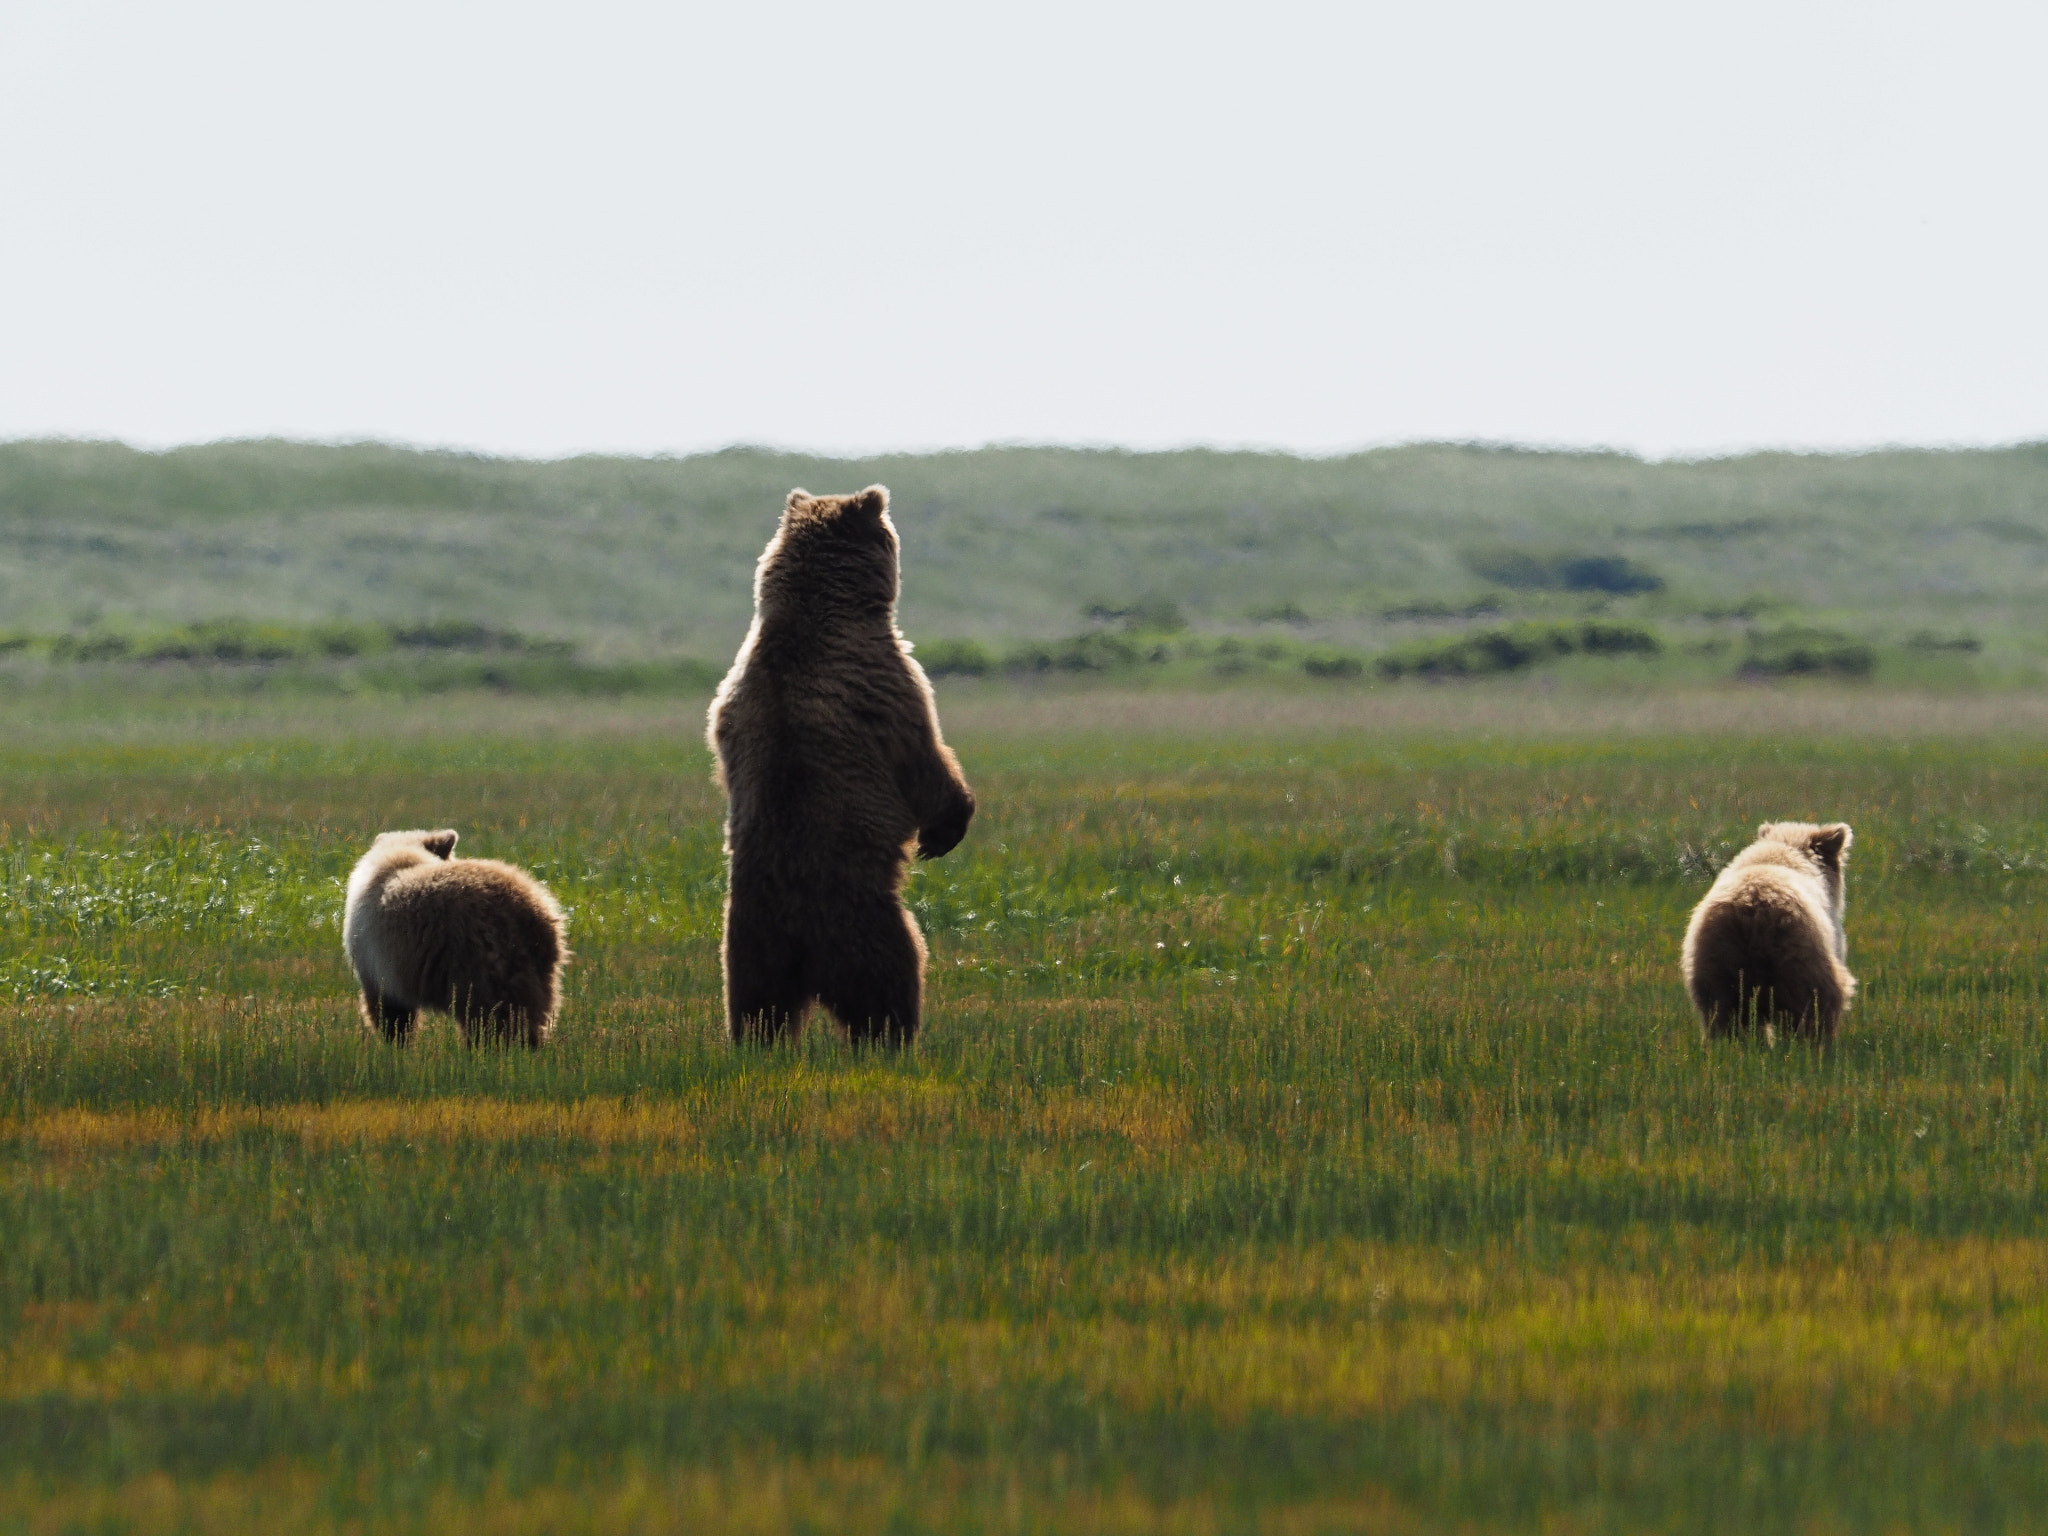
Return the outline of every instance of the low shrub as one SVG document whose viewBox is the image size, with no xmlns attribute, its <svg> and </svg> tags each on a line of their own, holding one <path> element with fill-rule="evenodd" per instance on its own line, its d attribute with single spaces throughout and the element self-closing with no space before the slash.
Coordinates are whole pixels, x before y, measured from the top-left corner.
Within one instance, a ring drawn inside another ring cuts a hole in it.
<svg viewBox="0 0 2048 1536">
<path fill-rule="evenodd" d="M 573 642 L 531 637 L 515 631 L 495 629 L 476 621 L 451 619 L 389 628 L 390 640 L 397 646 L 414 649 L 465 651 L 501 651 L 562 657 L 573 655 L 575 648 Z"/>
<path fill-rule="evenodd" d="M 920 644 L 914 653 L 928 676 L 984 676 L 996 668 L 995 659 L 984 646 L 972 640 L 942 640 Z"/>
<path fill-rule="evenodd" d="M 163 635 L 143 638 L 135 643 L 132 653 L 136 659 L 147 661 L 275 662 L 295 659 L 315 653 L 317 647 L 309 631 L 232 619 L 198 623 Z"/>
<path fill-rule="evenodd" d="M 1086 634 L 1051 643 L 1029 642 L 1012 649 L 1004 658 L 1004 670 L 1015 673 L 1075 672 L 1105 672 L 1135 665 L 1143 659 L 1154 659 L 1125 635 L 1104 631 Z M 1163 647 L 1153 647 L 1157 659 L 1163 660 L 1167 657 Z"/>
<path fill-rule="evenodd" d="M 94 662 L 129 659 L 137 649 L 133 637 L 116 633 L 96 633 L 80 636 L 59 636 L 51 645 L 52 658 L 63 661 Z"/>
<path fill-rule="evenodd" d="M 441 653 L 502 653 L 566 660 L 575 656 L 574 641 L 534 637 L 459 620 L 403 625 L 340 623 L 304 626 L 223 617 L 152 632 L 97 631 L 55 637 L 47 642 L 48 654 L 56 661 L 96 662 L 121 661 L 244 664 L 369 657 L 400 649 Z M 0 652 L 26 649 L 39 643 L 33 635 L 0 636 Z"/>
<path fill-rule="evenodd" d="M 1968 634 L 1944 635 L 1933 631 L 1921 630 L 1909 636 L 1905 643 L 1908 650 L 1924 654 L 1976 654 L 1983 650 L 1983 640 Z"/>
<path fill-rule="evenodd" d="M 1664 645 L 1655 633 L 1642 625 L 1588 619 L 1576 622 L 1526 623 L 1471 633 L 1442 641 L 1415 644 L 1380 657 L 1375 666 L 1383 676 L 1396 679 L 1406 676 L 1446 678 L 1486 676 L 1515 671 L 1570 654 L 1609 656 L 1659 653 Z"/>
<path fill-rule="evenodd" d="M 1364 669 L 1364 663 L 1356 657 L 1335 653 L 1315 653 L 1302 658 L 1301 665 L 1304 672 L 1313 677 L 1331 679 L 1351 678 L 1361 675 Z"/>
<path fill-rule="evenodd" d="M 1512 548 L 1473 551 L 1464 558 L 1469 569 L 1482 578 L 1513 589 L 1608 593 L 1614 595 L 1629 595 L 1661 591 L 1666 584 L 1661 576 L 1626 556 L 1588 552 L 1541 552 Z"/>
<path fill-rule="evenodd" d="M 1840 632 L 1826 629 L 1793 626 L 1767 632 L 1751 631 L 1740 675 L 1747 678 L 1804 676 L 1867 677 L 1873 670 L 1876 656 L 1872 646 Z"/>
<path fill-rule="evenodd" d="M 474 689 L 487 689 L 505 693 L 604 696 L 701 693 L 715 688 L 724 670 L 694 659 L 601 663 L 547 655 L 486 655 L 451 653 L 411 658 L 386 657 L 363 668 L 361 682 L 378 691 L 402 695 L 424 695 Z"/>
<path fill-rule="evenodd" d="M 1577 626 L 1577 650 L 1590 655 L 1658 654 L 1662 649 L 1662 643 L 1655 633 L 1642 625 L 1588 619 Z"/>
<path fill-rule="evenodd" d="M 1297 627 L 1304 626 L 1312 622 L 1309 614 L 1297 602 L 1290 601 L 1253 609 L 1246 615 L 1253 623 L 1283 623 Z"/>
<path fill-rule="evenodd" d="M 1391 622 L 1446 620 L 1466 620 L 1499 616 L 1504 606 L 1499 598 L 1489 595 L 1462 606 L 1439 601 L 1422 601 L 1388 608 L 1382 611 L 1382 619 Z"/>
</svg>

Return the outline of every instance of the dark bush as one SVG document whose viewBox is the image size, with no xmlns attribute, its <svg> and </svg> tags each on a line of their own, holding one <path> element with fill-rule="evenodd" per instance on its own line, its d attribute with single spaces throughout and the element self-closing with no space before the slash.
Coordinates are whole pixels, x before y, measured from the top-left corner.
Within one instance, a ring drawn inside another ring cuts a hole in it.
<svg viewBox="0 0 2048 1536">
<path fill-rule="evenodd" d="M 1751 632 L 1740 674 L 1746 677 L 1799 676 L 1866 677 L 1873 671 L 1875 656 L 1872 646 L 1836 631 L 1815 628 L 1789 627 L 1769 632 Z"/>
<path fill-rule="evenodd" d="M 463 689 L 488 688 L 507 693 L 605 696 L 710 692 L 723 675 L 720 668 L 695 660 L 589 663 L 554 655 L 509 655 L 493 658 L 474 653 L 438 652 L 409 659 L 387 656 L 370 662 L 360 674 L 365 683 L 380 690 L 403 695 L 433 694 Z"/>
<path fill-rule="evenodd" d="M 1663 590 L 1664 578 L 1625 556 L 1584 552 L 1538 552 L 1508 549 L 1471 552 L 1465 557 L 1467 566 L 1481 577 L 1514 589 L 1605 593 L 1615 595 L 1630 595 Z"/>
<path fill-rule="evenodd" d="M 916 646 L 915 655 L 928 676 L 935 677 L 954 675 L 982 677 L 994 669 L 995 661 L 986 648 L 977 642 L 969 640 L 938 640 Z"/>
<path fill-rule="evenodd" d="M 1468 619 L 1496 616 L 1503 610 L 1500 598 L 1489 595 L 1464 605 L 1455 605 L 1439 601 L 1422 601 L 1390 608 L 1383 611 L 1382 618 L 1390 622 L 1433 620 Z"/>
<path fill-rule="evenodd" d="M 133 653 L 136 644 L 130 637 L 117 634 L 95 634 L 83 636 L 61 636 L 53 643 L 52 656 L 60 660 L 88 662 L 126 659 Z"/>
<path fill-rule="evenodd" d="M 1515 625 L 1403 648 L 1380 658 L 1375 666 L 1386 677 L 1418 676 L 1444 678 L 1488 676 L 1518 670 L 1558 657 L 1578 653 L 1606 656 L 1659 653 L 1663 642 L 1645 626 L 1598 621 Z"/>
<path fill-rule="evenodd" d="M 1591 620 L 1579 625 L 1578 650 L 1593 655 L 1658 654 L 1662 649 L 1662 643 L 1655 633 L 1640 625 Z"/>
<path fill-rule="evenodd" d="M 516 631 L 498 630 L 474 621 L 462 620 L 442 620 L 412 625 L 394 625 L 388 631 L 391 642 L 397 646 L 412 649 L 476 652 L 498 651 L 564 660 L 574 655 L 577 646 L 571 641 L 526 636 Z"/>
<path fill-rule="evenodd" d="M 496 653 L 566 663 L 575 659 L 577 644 L 565 639 L 529 637 L 467 621 L 441 621 L 417 625 L 337 624 L 302 626 L 260 622 L 242 618 L 222 618 L 138 636 L 106 631 L 59 637 L 51 643 L 51 656 L 61 661 L 133 661 L 232 665 L 370 657 L 398 648 L 435 653 Z M 23 636 L 15 648 L 31 643 Z"/>
<path fill-rule="evenodd" d="M 1247 615 L 1253 623 L 1284 623 L 1298 627 L 1311 623 L 1310 615 L 1298 604 L 1290 600 L 1279 604 L 1254 609 Z"/>
<path fill-rule="evenodd" d="M 259 625 L 242 620 L 228 619 L 202 622 L 139 642 L 133 650 L 138 659 L 155 661 L 170 660 L 236 662 L 268 662 L 294 659 L 311 649 L 307 633 L 273 625 Z"/>
<path fill-rule="evenodd" d="M 392 626 L 390 632 L 393 643 L 407 648 L 470 650 L 499 648 L 501 634 L 477 621 L 448 619 L 404 626 Z"/>
<path fill-rule="evenodd" d="M 1350 656 L 1332 653 L 1319 653 L 1303 657 L 1301 664 L 1303 670 L 1312 677 L 1334 679 L 1355 677 L 1362 674 L 1365 666 L 1360 659 Z"/>
<path fill-rule="evenodd" d="M 1905 642 L 1907 649 L 1925 654 L 1953 653 L 1970 654 L 1980 653 L 1984 645 L 1980 638 L 1967 634 L 1945 635 L 1923 630 L 1914 633 Z"/>
<path fill-rule="evenodd" d="M 1140 659 L 1138 649 L 1122 636 L 1111 633 L 1094 633 L 1075 637 L 1060 644 L 1054 651 L 1054 665 L 1061 670 L 1077 672 L 1107 671 L 1134 664 Z"/>
<path fill-rule="evenodd" d="M 317 627 L 311 633 L 312 648 L 320 654 L 334 659 L 343 659 L 377 653 L 390 647 L 393 643 L 389 629 L 376 625 L 336 623 Z"/>
</svg>

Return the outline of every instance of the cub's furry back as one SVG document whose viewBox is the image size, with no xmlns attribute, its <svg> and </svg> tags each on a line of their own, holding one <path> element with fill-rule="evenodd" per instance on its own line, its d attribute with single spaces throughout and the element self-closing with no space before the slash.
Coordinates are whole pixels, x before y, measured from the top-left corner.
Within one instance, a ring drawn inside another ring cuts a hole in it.
<svg viewBox="0 0 2048 1536">
<path fill-rule="evenodd" d="M 349 878 L 344 919 L 344 946 L 361 986 L 365 1023 L 396 1043 L 409 1040 L 421 1009 L 453 1014 L 468 1044 L 487 1038 L 539 1047 L 551 1030 L 559 1007 L 559 971 L 567 956 L 563 911 L 547 889 L 523 870 L 491 859 L 454 859 L 455 830 L 386 832 L 378 835 Z"/>
<path fill-rule="evenodd" d="M 729 872 L 723 951 L 728 1026 L 734 1040 L 776 1038 L 799 1027 L 812 1002 L 823 1002 L 855 1040 L 907 1044 L 919 1029 L 925 952 L 921 934 L 899 899 L 908 852 L 935 859 L 959 844 L 974 812 L 975 799 L 941 734 L 932 689 L 895 625 L 900 552 L 883 487 L 848 496 L 815 496 L 793 490 L 757 567 L 753 624 L 711 707 L 707 732 L 729 802 L 726 835 Z"/>
<path fill-rule="evenodd" d="M 1760 1029 L 1771 1039 L 1781 1027 L 1803 1037 L 1831 1040 L 1855 993 L 1856 981 L 1846 968 L 1844 875 L 1853 835 L 1849 825 L 1785 822 L 1760 825 L 1756 842 L 1732 859 L 1694 910 L 1683 943 L 1682 970 L 1691 999 L 1708 1036 L 1726 1036 Z"/>
</svg>

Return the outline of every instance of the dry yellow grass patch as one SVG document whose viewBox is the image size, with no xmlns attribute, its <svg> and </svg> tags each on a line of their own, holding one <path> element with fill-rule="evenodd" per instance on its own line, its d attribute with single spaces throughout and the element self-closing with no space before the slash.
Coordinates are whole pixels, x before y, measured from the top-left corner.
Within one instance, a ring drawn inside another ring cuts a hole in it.
<svg viewBox="0 0 2048 1536">
<path fill-rule="evenodd" d="M 1097 1387 L 1133 1407 L 1196 1406 L 1225 1419 L 1265 1410 L 1323 1416 L 1378 1415 L 1420 1403 L 1548 1408 L 1624 1427 L 1647 1400 L 1712 1409 L 1732 1393 L 1757 1427 L 1813 1432 L 1839 1411 L 1876 1426 L 1984 1401 L 2001 1402 L 2039 1426 L 2048 1412 L 2048 1241 L 1968 1239 L 1954 1242 L 1908 1240 L 1864 1248 L 1831 1265 L 1743 1265 L 1690 1272 L 1618 1271 L 1600 1262 L 1536 1268 L 1511 1251 L 1455 1258 L 1422 1246 L 1361 1245 L 1093 1275 L 1091 1284 L 1139 1322 L 1108 1320 L 1082 1356 L 1096 1361 Z"/>
<path fill-rule="evenodd" d="M 875 1458 L 826 1457 L 808 1461 L 760 1462 L 652 1476 L 634 1469 L 595 1487 L 555 1487 L 515 1493 L 497 1485 L 471 1496 L 439 1491 L 417 1514 L 337 1514 L 332 1490 L 315 1474 L 294 1468 L 194 1481 L 153 1475 L 110 1487 L 44 1487 L 28 1482 L 0 1489 L 0 1521 L 28 1536 L 66 1536 L 79 1530 L 204 1531 L 220 1536 L 291 1531 L 306 1536 L 376 1536 L 410 1529 L 457 1536 L 679 1536 L 712 1531 L 736 1536 L 779 1536 L 793 1529 L 860 1536 L 899 1529 L 1016 1532 L 1079 1530 L 1106 1536 L 1221 1536 L 1225 1531 L 1277 1536 L 1354 1532 L 1404 1536 L 1410 1532 L 1477 1531 L 1482 1527 L 1424 1518 L 1377 1489 L 1343 1499 L 1320 1498 L 1244 1511 L 1199 1498 L 1158 1501 L 1129 1486 L 1105 1492 L 1054 1493 L 1041 1479 L 945 1459 L 907 1468 Z"/>
<path fill-rule="evenodd" d="M 704 1378 L 705 1385 L 805 1392 L 832 1381 L 881 1403 L 963 1391 L 986 1398 L 997 1417 L 1020 1390 L 1078 1371 L 1088 1395 L 1132 1415 L 1197 1412 L 1213 1422 L 1238 1423 L 1266 1415 L 1337 1421 L 1388 1417 L 1415 1408 L 1533 1412 L 1611 1431 L 1674 1425 L 1813 1434 L 1843 1413 L 1870 1427 L 1905 1427 L 1928 1413 L 1974 1412 L 1987 1438 L 2048 1437 L 2048 1242 L 1971 1240 L 1867 1249 L 1832 1265 L 1739 1265 L 1693 1273 L 1620 1271 L 1592 1261 L 1538 1269 L 1510 1250 L 1454 1258 L 1433 1247 L 1356 1244 L 1155 1266 L 1020 1259 L 1010 1278 L 1015 1303 L 990 1316 L 945 1315 L 919 1273 L 882 1257 L 826 1278 L 740 1286 L 732 1310 L 750 1345 Z M 1066 1312 L 1066 1298 L 1087 1295 L 1099 1304 L 1082 1317 Z"/>
<path fill-rule="evenodd" d="M 1187 1108 L 1159 1088 L 1115 1084 L 1090 1091 L 1059 1087 L 996 1109 L 974 1104 L 956 1086 L 890 1076 L 800 1073 L 716 1095 L 704 1091 L 670 1101 L 600 1097 L 571 1101 L 525 1101 L 478 1098 L 374 1099 L 321 1104 L 110 1110 L 62 1109 L 0 1124 L 0 1141 L 23 1141 L 41 1154 L 74 1156 L 147 1147 L 215 1143 L 254 1135 L 296 1139 L 312 1149 L 355 1144 L 490 1144 L 533 1140 L 608 1149 L 696 1147 L 712 1136 L 743 1129 L 832 1145 L 951 1141 L 962 1135 L 1060 1142 L 1113 1137 L 1141 1151 L 1184 1144 L 1193 1133 Z"/>
<path fill-rule="evenodd" d="M 30 1479 L 0 1489 L 0 1520 L 25 1536 L 68 1536 L 79 1531 L 203 1531 L 211 1533 L 338 1532 L 345 1529 L 321 1509 L 324 1482 L 317 1473 L 301 1468 L 281 1468 L 252 1476 L 230 1475 L 206 1479 L 176 1479 L 160 1472 L 112 1486 L 48 1486 Z"/>
<path fill-rule="evenodd" d="M 52 1398 L 115 1404 L 138 1397 L 212 1398 L 242 1395 L 257 1389 L 314 1394 L 331 1399 L 362 1391 L 368 1380 L 359 1363 L 319 1363 L 274 1347 L 259 1349 L 242 1342 L 132 1345 L 117 1339 L 104 1350 L 82 1358 L 71 1350 L 74 1333 L 20 1337 L 0 1353 L 0 1402 L 24 1402 Z"/>
<path fill-rule="evenodd" d="M 978 1110 L 963 1117 L 961 1129 L 993 1139 L 1034 1139 L 1055 1144 L 1107 1138 L 1124 1142 L 1135 1152 L 1154 1153 L 1186 1145 L 1194 1137 L 1193 1117 L 1186 1104 L 1163 1089 L 1142 1085 L 1114 1084 L 1086 1092 L 1063 1088 L 1051 1090 L 1036 1098 L 1023 1098 L 1011 1110 Z"/>
<path fill-rule="evenodd" d="M 337 1104 L 109 1111 L 67 1109 L 0 1126 L 0 1138 L 24 1140 L 49 1153 L 85 1153 L 157 1145 L 217 1142 L 255 1133 L 295 1138 L 312 1147 L 385 1142 L 489 1143 L 538 1138 L 594 1144 L 684 1144 L 701 1135 L 702 1107 L 681 1102 L 646 1103 L 604 1098 L 567 1102 L 451 1099 L 345 1101 Z"/>
</svg>

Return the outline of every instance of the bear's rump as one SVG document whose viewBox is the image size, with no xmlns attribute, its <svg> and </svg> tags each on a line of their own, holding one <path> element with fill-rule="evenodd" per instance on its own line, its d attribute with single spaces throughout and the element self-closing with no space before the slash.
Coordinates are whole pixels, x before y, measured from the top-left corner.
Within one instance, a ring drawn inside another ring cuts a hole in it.
<svg viewBox="0 0 2048 1536">
<path fill-rule="evenodd" d="M 390 883 L 382 907 L 386 986 L 415 1003 L 446 1009 L 461 995 L 505 981 L 551 977 L 562 957 L 561 934 L 548 914 L 537 908 L 524 883 L 495 869 L 477 868 L 477 860 L 420 869 Z"/>
<path fill-rule="evenodd" d="M 1764 1010 L 1797 1013 L 1819 1004 L 1824 1013 L 1840 1010 L 1844 993 L 1828 933 L 1817 914 L 1790 881 L 1751 876 L 1703 912 L 1688 948 L 1691 990 L 1702 1011 L 1746 1012 L 1749 997 L 1765 997 Z"/>
</svg>

